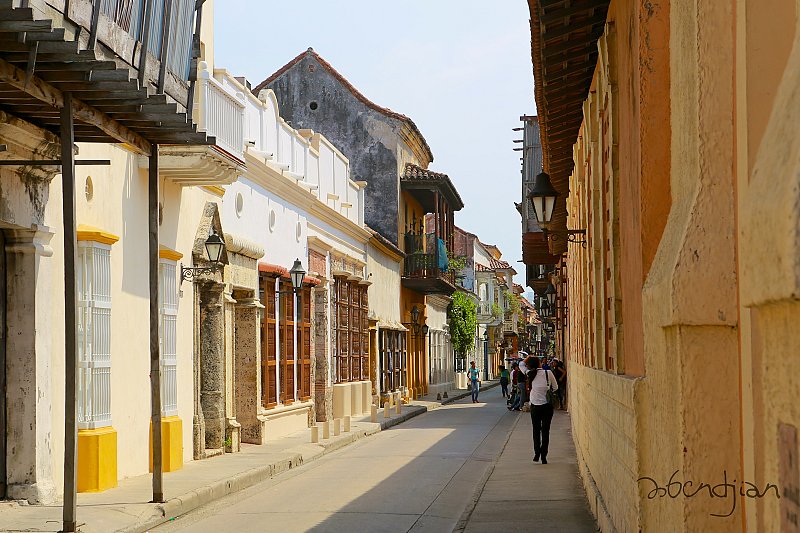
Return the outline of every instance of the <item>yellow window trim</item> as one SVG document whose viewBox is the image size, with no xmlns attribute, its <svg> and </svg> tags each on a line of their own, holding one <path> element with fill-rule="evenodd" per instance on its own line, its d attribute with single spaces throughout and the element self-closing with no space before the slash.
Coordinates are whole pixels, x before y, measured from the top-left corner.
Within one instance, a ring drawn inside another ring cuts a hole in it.
<svg viewBox="0 0 800 533">
<path fill-rule="evenodd" d="M 210 185 L 208 186 L 202 186 L 203 189 L 219 197 L 223 197 L 225 193 L 225 189 L 220 186 L 216 186 Z"/>
<path fill-rule="evenodd" d="M 160 244 L 159 256 L 160 258 L 169 260 L 174 261 L 178 261 L 183 258 L 183 254 Z"/>
<path fill-rule="evenodd" d="M 82 224 L 77 227 L 77 241 L 90 241 L 108 245 L 112 245 L 120 240 L 119 236 L 113 234 L 92 226 Z"/>
</svg>

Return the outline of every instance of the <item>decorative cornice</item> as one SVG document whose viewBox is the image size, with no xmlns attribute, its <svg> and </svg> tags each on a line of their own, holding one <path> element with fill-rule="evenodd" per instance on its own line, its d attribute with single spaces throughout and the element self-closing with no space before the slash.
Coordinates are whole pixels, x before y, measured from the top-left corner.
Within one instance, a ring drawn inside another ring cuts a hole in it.
<svg viewBox="0 0 800 533">
<path fill-rule="evenodd" d="M 306 210 L 310 215 L 314 215 L 322 221 L 364 244 L 370 239 L 371 233 L 364 227 L 357 224 L 324 203 L 313 193 L 297 184 L 296 180 L 287 177 L 260 158 L 248 151 L 245 155 L 247 166 L 245 176 L 293 205 Z"/>
<path fill-rule="evenodd" d="M 106 231 L 87 225 L 82 224 L 77 227 L 77 241 L 87 241 L 96 242 L 107 245 L 112 245 L 120 240 L 120 237 Z"/>
<path fill-rule="evenodd" d="M 228 233 L 225 233 L 225 242 L 229 253 L 233 253 L 257 260 L 265 255 L 265 250 L 263 246 L 242 237 Z"/>
<path fill-rule="evenodd" d="M 203 189 L 221 198 L 224 197 L 225 191 L 225 187 L 210 185 L 206 185 L 208 186 L 202 186 Z"/>
<path fill-rule="evenodd" d="M 319 237 L 314 235 L 310 235 L 307 239 L 308 245 L 309 247 L 318 251 L 322 251 L 326 252 L 330 251 L 334 249 L 334 247 Z"/>
<path fill-rule="evenodd" d="M 183 258 L 183 254 L 179 252 L 160 244 L 159 251 L 159 257 L 163 259 L 174 261 L 178 261 Z"/>
</svg>

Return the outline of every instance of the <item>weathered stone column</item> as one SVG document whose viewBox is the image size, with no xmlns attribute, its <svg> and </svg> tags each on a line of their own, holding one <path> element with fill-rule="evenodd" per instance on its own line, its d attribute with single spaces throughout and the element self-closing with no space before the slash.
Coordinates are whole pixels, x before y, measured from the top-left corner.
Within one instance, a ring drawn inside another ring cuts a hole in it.
<svg viewBox="0 0 800 533">
<path fill-rule="evenodd" d="M 256 298 L 239 298 L 235 307 L 235 332 L 234 337 L 236 400 L 237 420 L 241 426 L 241 441 L 254 444 L 262 444 L 265 438 L 262 422 L 258 417 L 261 401 L 262 390 L 261 383 L 261 349 L 260 314 L 263 307 Z"/>
<path fill-rule="evenodd" d="M 235 306 L 237 302 L 233 295 L 233 288 L 227 283 L 223 291 L 224 319 L 225 324 L 224 331 L 224 399 L 226 423 L 225 428 L 225 452 L 231 453 L 240 451 L 240 424 L 237 420 L 237 397 L 238 391 L 234 367 L 236 358 L 234 340 L 236 324 L 235 319 Z"/>
<path fill-rule="evenodd" d="M 330 360 L 331 354 L 329 338 L 329 292 L 327 286 L 322 284 L 312 289 L 312 296 L 314 300 L 313 318 L 314 356 L 313 366 L 314 370 L 314 401 L 317 421 L 333 420 L 332 406 L 332 388 L 328 378 L 330 370 Z"/>
<path fill-rule="evenodd" d="M 54 251 L 48 246 L 53 234 L 48 227 L 40 226 L 30 230 L 5 230 L 6 278 L 6 374 L 7 382 L 5 404 L 7 415 L 7 497 L 14 499 L 23 499 L 33 503 L 52 503 L 58 495 L 53 477 L 52 448 L 56 444 L 52 430 L 52 406 L 55 394 L 51 383 L 53 348 L 48 324 L 53 324 L 58 310 L 53 308 L 51 281 L 55 275 L 51 262 L 43 262 L 42 258 L 51 256 Z M 56 353 L 63 354 L 63 350 L 56 349 Z M 63 391 L 63 386 L 55 389 Z"/>
<path fill-rule="evenodd" d="M 226 425 L 225 406 L 225 345 L 223 337 L 224 329 L 223 284 L 212 283 L 198 283 L 200 320 L 200 401 L 205 428 L 203 442 L 206 450 L 221 450 L 224 446 Z"/>
</svg>

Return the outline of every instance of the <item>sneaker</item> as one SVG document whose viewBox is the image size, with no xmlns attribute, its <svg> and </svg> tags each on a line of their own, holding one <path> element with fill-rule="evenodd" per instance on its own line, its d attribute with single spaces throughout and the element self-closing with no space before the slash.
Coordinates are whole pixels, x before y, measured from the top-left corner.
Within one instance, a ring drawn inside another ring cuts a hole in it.
<svg viewBox="0 0 800 533">
<path fill-rule="evenodd" d="M 541 461 L 542 464 L 548 464 L 547 461 L 546 457 L 542 456 Z"/>
<path fill-rule="evenodd" d="M 538 453 L 535 453 L 533 459 L 534 462 L 538 462 L 540 457 Z"/>
</svg>

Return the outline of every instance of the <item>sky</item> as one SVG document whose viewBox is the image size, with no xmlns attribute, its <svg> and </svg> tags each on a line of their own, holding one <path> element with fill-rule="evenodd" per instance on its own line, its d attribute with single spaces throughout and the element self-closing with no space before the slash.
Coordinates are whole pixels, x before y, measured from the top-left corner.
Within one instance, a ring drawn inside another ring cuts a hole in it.
<svg viewBox="0 0 800 533">
<path fill-rule="evenodd" d="M 215 0 L 214 5 L 214 67 L 226 69 L 236 76 L 245 76 L 254 86 L 311 46 L 371 101 L 412 118 L 432 149 L 434 160 L 429 169 L 449 174 L 466 207 L 455 214 L 456 225 L 479 236 L 481 242 L 498 245 L 504 257 L 519 273 L 514 280 L 524 286 L 524 266 L 521 261 L 521 219 L 513 204 L 521 200 L 521 164 L 513 140 L 522 136 L 511 129 L 520 126 L 519 116 L 535 114 L 528 6 L 524 0 L 498 0 L 491 2 L 472 0 L 314 0 L 292 1 L 254 0 Z"/>
</svg>

